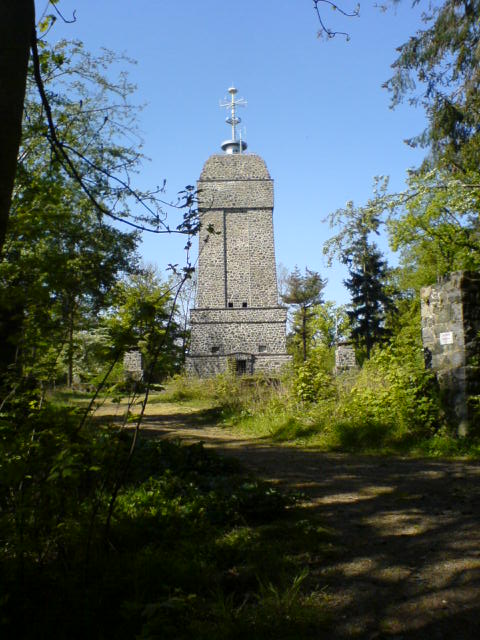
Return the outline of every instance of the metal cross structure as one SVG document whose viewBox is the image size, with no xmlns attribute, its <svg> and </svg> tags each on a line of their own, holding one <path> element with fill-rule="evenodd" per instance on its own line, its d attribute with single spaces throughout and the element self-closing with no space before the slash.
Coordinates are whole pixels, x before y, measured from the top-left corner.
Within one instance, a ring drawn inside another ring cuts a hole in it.
<svg viewBox="0 0 480 640">
<path fill-rule="evenodd" d="M 243 98 L 234 98 L 238 91 L 235 87 L 231 87 L 227 90 L 230 94 L 231 98 L 230 100 L 226 99 L 220 102 L 220 107 L 230 109 L 230 116 L 226 118 L 226 123 L 231 125 L 232 135 L 232 141 L 237 141 L 236 132 L 236 126 L 241 123 L 241 119 L 236 114 L 236 107 L 243 107 L 247 105 L 247 101 Z"/>
</svg>

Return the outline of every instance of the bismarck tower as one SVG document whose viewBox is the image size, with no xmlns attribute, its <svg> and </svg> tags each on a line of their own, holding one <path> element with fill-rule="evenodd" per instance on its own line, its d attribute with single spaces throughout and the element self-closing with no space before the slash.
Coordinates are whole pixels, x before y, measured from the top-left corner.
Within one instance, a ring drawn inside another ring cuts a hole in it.
<svg viewBox="0 0 480 640">
<path fill-rule="evenodd" d="M 237 136 L 237 125 L 241 122 L 236 113 L 236 107 L 246 104 L 244 100 L 236 97 L 237 91 L 234 87 L 229 89 L 230 99 L 221 105 L 229 108 L 230 114 L 226 121 L 231 127 L 231 139 L 222 144 L 223 154 L 212 155 L 205 163 L 198 184 L 199 211 L 202 227 L 199 238 L 198 281 L 195 308 L 191 310 L 191 344 L 187 364 L 188 374 L 205 377 L 229 370 L 243 375 L 261 371 L 273 374 L 291 359 L 286 352 L 286 310 L 278 302 L 273 227 L 273 183 L 263 159 L 254 154 L 246 154 L 247 143 Z"/>
</svg>

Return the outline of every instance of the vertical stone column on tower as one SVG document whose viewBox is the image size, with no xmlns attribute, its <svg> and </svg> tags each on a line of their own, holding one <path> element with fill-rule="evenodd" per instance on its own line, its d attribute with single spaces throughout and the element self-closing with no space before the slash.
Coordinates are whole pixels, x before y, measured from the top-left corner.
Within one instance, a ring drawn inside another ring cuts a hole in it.
<svg viewBox="0 0 480 640">
<path fill-rule="evenodd" d="M 204 165 L 198 184 L 199 211 L 202 225 L 199 241 L 198 280 L 195 308 L 191 312 L 191 344 L 187 364 L 187 372 L 204 377 L 216 374 L 232 368 L 239 373 L 268 372 L 278 371 L 290 358 L 286 352 L 286 310 L 278 304 L 273 227 L 273 182 L 263 160 L 257 155 L 243 153 L 247 146 L 245 142 L 236 140 L 234 127 L 239 121 L 232 106 L 232 116 L 226 120 L 232 127 L 232 139 L 223 143 L 222 147 L 226 153 L 211 156 Z M 230 90 L 233 103 L 236 89 Z"/>
</svg>

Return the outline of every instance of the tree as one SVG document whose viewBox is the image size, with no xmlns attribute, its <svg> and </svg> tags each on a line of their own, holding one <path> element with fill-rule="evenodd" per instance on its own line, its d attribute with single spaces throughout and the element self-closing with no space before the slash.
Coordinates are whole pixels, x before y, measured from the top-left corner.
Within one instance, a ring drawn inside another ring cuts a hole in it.
<svg viewBox="0 0 480 640">
<path fill-rule="evenodd" d="M 418 291 L 420 287 L 435 282 L 437 278 L 456 270 L 475 270 L 480 268 L 480 227 L 478 213 L 480 202 L 480 173 L 475 176 L 472 171 L 467 175 L 453 174 L 444 169 L 435 168 L 421 173 L 414 172 L 409 176 L 407 189 L 404 193 L 394 194 L 389 197 L 389 204 L 391 211 L 388 224 L 392 249 L 401 251 L 401 262 L 404 273 L 404 285 Z"/>
<path fill-rule="evenodd" d="M 478 53 L 480 46 L 480 0 L 445 0 L 441 5 L 429 8 L 423 15 L 425 26 L 398 49 L 399 55 L 393 65 L 394 74 L 384 85 L 392 94 L 393 108 L 407 98 L 412 105 L 421 105 L 426 113 L 428 125 L 421 134 L 406 141 L 413 146 L 421 146 L 428 149 L 428 153 L 420 169 L 409 173 L 406 191 L 383 199 L 391 211 L 389 224 L 392 248 L 401 250 L 406 284 L 416 289 L 453 270 L 480 268 L 480 224 L 478 214 L 480 203 L 480 70 Z"/>
<path fill-rule="evenodd" d="M 387 313 L 393 309 L 392 297 L 387 293 L 386 282 L 388 275 L 387 263 L 383 260 L 381 254 L 374 243 L 369 243 L 365 236 L 360 238 L 358 244 L 352 253 L 349 268 L 349 278 L 343 282 L 350 292 L 352 301 L 347 312 L 350 321 L 351 335 L 357 346 L 364 348 L 368 360 L 375 344 L 383 342 L 389 334 L 385 324 Z"/>
<path fill-rule="evenodd" d="M 387 183 L 384 178 L 376 178 L 374 197 L 363 207 L 356 208 L 352 202 L 347 203 L 346 207 L 331 214 L 330 221 L 332 226 L 340 226 L 340 231 L 324 244 L 324 252 L 327 256 L 330 264 L 335 256 L 349 269 L 349 278 L 343 282 L 351 293 L 352 301 L 347 313 L 350 320 L 352 337 L 358 346 L 364 348 L 368 359 L 374 344 L 383 341 L 388 334 L 385 324 L 388 313 L 394 309 L 393 298 L 387 288 L 389 273 L 387 265 L 377 247 L 369 238 L 372 233 L 378 235 L 382 220 L 383 193 Z"/>
<path fill-rule="evenodd" d="M 283 302 L 294 307 L 295 311 L 293 321 L 293 332 L 300 337 L 302 348 L 302 358 L 304 362 L 307 358 L 308 344 L 310 332 L 308 324 L 310 319 L 315 315 L 311 309 L 322 302 L 322 293 L 327 281 L 322 279 L 319 274 L 306 268 L 303 276 L 297 266 L 294 270 L 287 279 L 286 293 L 282 297 Z"/>
<path fill-rule="evenodd" d="M 102 59 L 96 59 L 84 52 L 80 43 L 69 44 L 63 43 L 53 49 L 37 39 L 32 2 L 18 2 L 19 12 L 2 7 L 0 17 L 6 17 L 1 26 L 14 35 L 29 20 L 29 37 L 26 41 L 25 68 L 19 68 L 18 61 L 21 56 L 8 37 L 5 41 L 13 46 L 4 48 L 0 73 L 0 84 L 5 105 L 6 121 L 11 125 L 1 129 L 19 133 L 21 128 L 15 126 L 15 117 L 20 122 L 25 105 L 25 117 L 22 147 L 19 154 L 19 136 L 5 135 L 1 158 L 6 163 L 0 175 L 0 257 L 4 252 L 4 243 L 10 233 L 9 241 L 21 248 L 23 241 L 22 233 L 15 239 L 12 234 L 19 231 L 11 207 L 12 188 L 8 177 L 13 175 L 18 156 L 17 189 L 14 193 L 14 205 L 22 199 L 25 180 L 24 168 L 28 177 L 51 168 L 49 178 L 53 188 L 55 181 L 67 185 L 74 198 L 64 198 L 81 202 L 83 211 L 89 210 L 106 229 L 105 219 L 126 223 L 130 228 L 158 233 L 180 233 L 188 235 L 187 248 L 198 228 L 195 194 L 188 186 L 173 206 L 162 199 L 163 187 L 147 191 L 134 190 L 130 174 L 136 170 L 142 157 L 138 150 L 142 146 L 138 137 L 132 141 L 134 110 L 126 99 L 132 89 L 123 73 L 117 83 L 105 77 L 104 69 L 117 59 L 108 51 Z M 0 379 L 4 378 L 18 354 L 21 331 L 25 310 L 10 286 L 18 291 L 18 283 L 8 278 L 4 278 L 0 305 L 0 339 L 7 346 L 0 355 Z M 11 90 L 18 98 L 15 105 L 3 90 L 4 80 L 12 72 L 23 78 L 22 90 Z M 171 206 L 182 215 L 179 224 L 170 227 L 166 220 L 165 206 Z M 31 49 L 30 75 L 26 76 L 29 45 Z M 43 32 L 49 27 L 49 17 L 40 24 Z M 37 185 L 33 179 L 29 181 L 30 192 L 34 191 Z M 26 84 L 29 88 L 27 102 L 23 104 Z M 32 9 L 30 13 L 25 10 L 27 3 Z M 29 252 L 30 247 L 26 246 L 21 249 Z M 14 162 L 6 162 L 15 155 Z M 10 231 L 6 226 L 10 219 Z"/>
<path fill-rule="evenodd" d="M 0 356 L 3 368 L 15 362 L 18 373 L 49 379 L 54 375 L 59 356 L 67 344 L 68 370 L 67 381 L 71 386 L 75 351 L 73 336 L 78 331 L 95 325 L 97 316 L 105 306 L 109 292 L 119 277 L 135 271 L 138 260 L 134 251 L 139 239 L 137 233 L 126 233 L 106 223 L 73 177 L 66 173 L 55 155 L 49 154 L 48 130 L 34 83 L 29 83 L 25 107 L 26 114 L 9 225 L 0 272 L 2 290 L 8 293 L 0 302 L 0 334 L 4 347 Z M 62 42 L 53 49 L 44 48 L 41 58 L 51 111 L 59 125 L 63 140 L 85 156 L 87 152 L 109 172 L 114 168 L 127 172 L 137 166 L 141 156 L 117 134 L 120 128 L 132 136 L 134 111 L 127 99 L 131 89 L 123 75 L 119 84 L 102 76 L 101 70 L 117 59 L 108 53 L 96 59 L 85 53 L 81 44 Z M 93 171 L 88 174 L 89 188 L 103 199 L 106 187 L 104 175 Z M 116 197 L 120 202 L 123 196 L 120 190 Z M 121 100 L 111 101 L 112 94 Z"/>
<path fill-rule="evenodd" d="M 112 298 L 112 305 L 104 321 L 117 354 L 133 348 L 142 350 L 146 369 L 153 379 L 160 380 L 176 371 L 182 364 L 182 349 L 178 339 L 182 334 L 182 327 L 178 326 L 175 320 L 176 303 L 179 289 L 183 283 L 176 284 L 173 288 L 170 283 L 162 280 L 152 267 L 145 267 L 141 271 L 118 283 Z"/>
<path fill-rule="evenodd" d="M 10 209 L 11 199 L 16 171 L 18 151 L 21 138 L 21 130 L 30 46 L 35 29 L 35 17 L 34 0 L 16 0 L 12 2 L 2 2 L 0 6 L 0 120 L 2 124 L 0 130 L 0 258 L 5 238 Z"/>
<path fill-rule="evenodd" d="M 337 305 L 329 300 L 314 307 L 313 311 L 314 315 L 311 321 L 314 348 L 320 346 L 331 348 L 340 340 L 346 339 L 349 334 L 349 322 L 345 305 Z"/>
<path fill-rule="evenodd" d="M 24 189 L 21 201 L 15 206 L 10 225 L 11 235 L 5 244 L 4 259 L 0 266 L 0 280 L 9 293 L 8 303 L 15 312 L 17 331 L 9 331 L 3 345 L 10 339 L 12 350 L 5 349 L 2 355 L 6 357 L 9 352 L 15 357 L 16 369 L 24 377 L 30 375 L 48 381 L 55 378 L 55 367 L 50 368 L 47 362 L 57 363 L 59 355 L 66 348 L 68 364 L 67 385 L 71 385 L 75 351 L 74 334 L 80 330 L 86 330 L 96 325 L 98 315 L 108 304 L 109 293 L 117 280 L 124 274 L 135 272 L 138 260 L 135 251 L 138 240 L 135 234 L 127 234 L 99 221 L 88 202 L 60 180 L 53 185 L 46 183 L 37 174 L 35 190 Z M 4 312 L 4 317 L 13 315 Z"/>
<path fill-rule="evenodd" d="M 428 126 L 423 133 L 409 141 L 413 146 L 418 145 L 429 147 L 433 155 L 425 164 L 431 166 L 432 161 L 452 171 L 466 172 L 470 169 L 476 170 L 480 162 L 480 95 L 478 90 L 480 79 L 479 52 L 480 42 L 480 0 L 445 0 L 440 6 L 430 6 L 423 16 L 425 28 L 420 30 L 398 49 L 400 54 L 392 66 L 396 72 L 384 85 L 392 94 L 392 106 L 396 106 L 408 96 L 410 104 L 424 106 L 428 119 Z"/>
</svg>

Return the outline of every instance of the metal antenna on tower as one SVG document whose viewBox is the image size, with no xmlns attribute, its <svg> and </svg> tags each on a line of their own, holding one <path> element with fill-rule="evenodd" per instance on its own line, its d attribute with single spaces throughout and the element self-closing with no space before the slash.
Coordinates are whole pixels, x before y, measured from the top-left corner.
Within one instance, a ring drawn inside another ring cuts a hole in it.
<svg viewBox="0 0 480 640">
<path fill-rule="evenodd" d="M 243 107 L 247 105 L 247 101 L 243 98 L 237 98 L 235 97 L 238 91 L 235 87 L 230 87 L 228 91 L 230 95 L 230 100 L 226 99 L 220 102 L 220 107 L 230 109 L 230 116 L 226 118 L 226 123 L 231 126 L 231 140 L 228 140 L 222 143 L 221 147 L 227 154 L 242 153 L 247 147 L 247 143 L 241 139 L 237 139 L 237 125 L 241 124 L 241 119 L 236 114 L 236 108 L 241 106 Z"/>
</svg>

